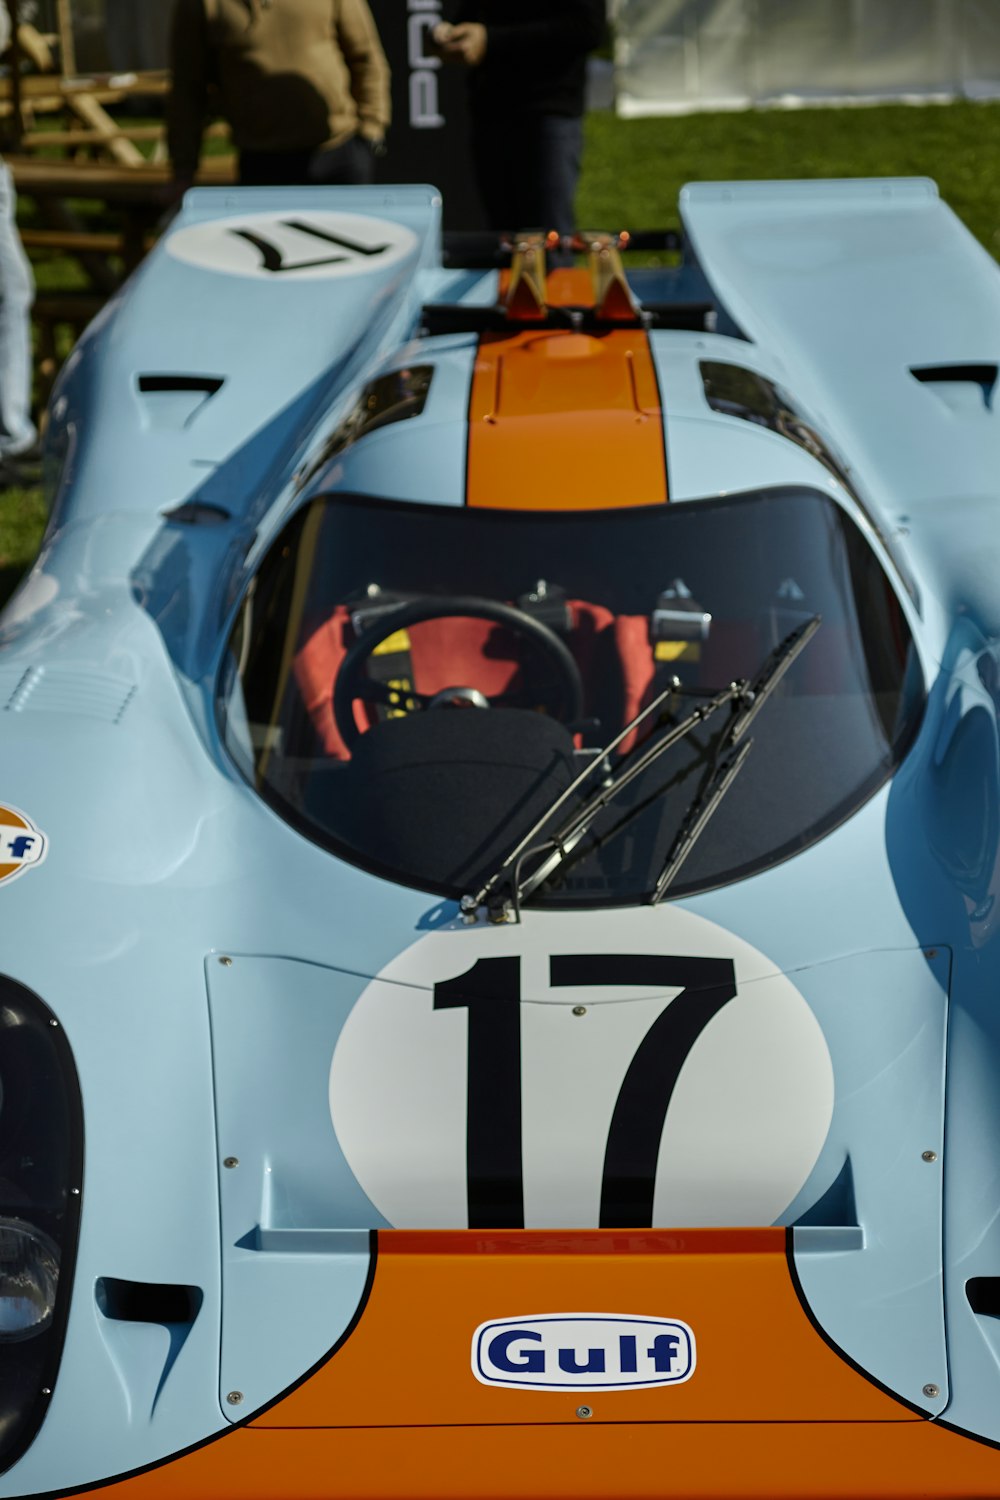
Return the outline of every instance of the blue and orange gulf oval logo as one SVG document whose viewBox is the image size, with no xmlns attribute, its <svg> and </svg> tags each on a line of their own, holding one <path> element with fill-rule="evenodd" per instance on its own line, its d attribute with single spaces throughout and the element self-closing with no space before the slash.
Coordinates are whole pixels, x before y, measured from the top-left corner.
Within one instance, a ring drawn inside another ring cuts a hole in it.
<svg viewBox="0 0 1000 1500">
<path fill-rule="evenodd" d="M 14 808 L 0 804 L 0 884 L 11 881 L 43 861 L 47 852 L 47 839 L 25 814 Z"/>
</svg>

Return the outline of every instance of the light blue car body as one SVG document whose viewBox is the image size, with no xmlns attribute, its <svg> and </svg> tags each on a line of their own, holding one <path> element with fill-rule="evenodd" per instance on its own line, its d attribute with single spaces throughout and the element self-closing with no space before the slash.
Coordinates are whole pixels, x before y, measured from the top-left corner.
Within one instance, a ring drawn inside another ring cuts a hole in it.
<svg viewBox="0 0 1000 1500">
<path fill-rule="evenodd" d="M 220 669 L 235 614 L 258 563 L 292 511 L 336 488 L 448 506 L 463 505 L 467 411 L 475 336 L 419 337 L 420 307 L 437 302 L 493 303 L 497 276 L 442 265 L 439 199 L 431 187 L 388 190 L 195 190 L 160 244 L 73 350 L 53 398 L 47 448 L 53 513 L 41 554 L 0 620 L 0 798 L 45 834 L 46 859 L 0 889 L 3 972 L 45 999 L 70 1042 L 82 1089 L 86 1152 L 79 1249 L 59 1379 L 38 1436 L 0 1482 L 0 1497 L 59 1491 L 150 1465 L 246 1418 L 312 1368 L 353 1318 L 369 1272 L 368 1230 L 389 1224 L 352 1171 L 326 1113 L 328 1069 L 340 1032 L 367 984 L 426 931 L 461 930 L 455 905 L 349 865 L 292 830 L 252 789 L 222 742 L 215 715 Z M 795 1225 L 795 1267 L 814 1319 L 855 1364 L 904 1401 L 971 1434 L 1000 1443 L 1000 1320 L 972 1311 L 965 1282 L 1000 1274 L 1000 845 L 1000 751 L 995 684 L 1000 678 L 1000 418 L 989 382 L 914 378 L 913 368 L 998 367 L 1000 272 L 924 180 L 693 184 L 680 197 L 690 255 L 743 335 L 739 362 L 790 390 L 845 463 L 865 510 L 808 451 L 706 405 L 697 362 L 733 350 L 730 334 L 654 331 L 650 341 L 664 400 L 672 504 L 767 485 L 806 485 L 830 495 L 860 526 L 895 586 L 919 652 L 928 698 L 919 734 L 893 778 L 833 832 L 771 869 L 677 903 L 758 949 L 805 996 L 834 1062 L 833 1120 L 806 1185 L 775 1221 Z M 412 231 L 412 247 L 388 268 L 340 278 L 229 276 L 177 258 L 170 243 L 194 226 L 255 213 L 335 209 L 372 216 Z M 435 383 L 420 423 L 394 425 L 323 461 L 323 447 L 371 376 L 417 357 L 435 363 Z M 199 1287 L 202 1308 L 186 1329 L 108 1319 L 94 1296 L 102 1277 Z M 809 1212 L 838 1193 L 853 1195 L 856 1225 Z M 543 934 L 563 917 L 527 909 L 522 922 Z"/>
</svg>

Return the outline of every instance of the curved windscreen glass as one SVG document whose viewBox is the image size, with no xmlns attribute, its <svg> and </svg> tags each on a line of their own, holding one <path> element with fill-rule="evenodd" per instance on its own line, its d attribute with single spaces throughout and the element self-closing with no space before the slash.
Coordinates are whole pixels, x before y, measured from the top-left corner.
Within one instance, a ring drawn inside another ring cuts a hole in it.
<svg viewBox="0 0 1000 1500">
<path fill-rule="evenodd" d="M 614 904 L 718 885 L 794 853 L 844 819 L 888 776 L 913 734 L 923 703 L 923 687 L 904 613 L 876 557 L 849 517 L 819 491 L 780 489 L 709 501 L 629 510 L 570 513 L 494 512 L 401 504 L 342 495 L 313 502 L 294 517 L 265 558 L 245 598 L 224 665 L 220 712 L 229 752 L 263 797 L 300 831 L 345 858 L 400 882 L 455 897 L 482 890 L 521 842 L 517 873 L 522 898 L 534 904 Z M 765 686 L 744 733 L 749 695 L 735 696 L 679 738 L 672 732 L 735 680 Z"/>
</svg>

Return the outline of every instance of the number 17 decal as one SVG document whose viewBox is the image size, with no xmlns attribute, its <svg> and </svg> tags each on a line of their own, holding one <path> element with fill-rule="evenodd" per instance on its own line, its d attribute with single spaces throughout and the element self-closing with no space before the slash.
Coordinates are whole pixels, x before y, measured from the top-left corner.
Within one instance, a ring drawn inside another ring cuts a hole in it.
<svg viewBox="0 0 1000 1500">
<path fill-rule="evenodd" d="M 681 991 L 657 1016 L 634 1053 L 617 1096 L 606 1143 L 601 1187 L 600 1227 L 651 1227 L 658 1159 L 666 1114 L 682 1067 L 705 1027 L 737 993 L 734 963 L 728 959 L 628 953 L 624 954 L 552 955 L 550 962 L 551 988 L 644 986 Z M 521 959 L 515 955 L 480 959 L 463 975 L 434 985 L 433 1010 L 465 1009 L 468 1013 L 468 1077 L 466 1147 L 469 1228 L 524 1227 L 521 1096 Z"/>
</svg>

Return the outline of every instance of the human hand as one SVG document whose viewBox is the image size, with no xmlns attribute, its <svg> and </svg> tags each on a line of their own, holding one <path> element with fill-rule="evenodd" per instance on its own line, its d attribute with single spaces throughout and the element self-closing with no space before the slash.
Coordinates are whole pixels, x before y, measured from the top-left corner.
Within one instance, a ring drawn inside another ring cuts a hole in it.
<svg viewBox="0 0 1000 1500">
<path fill-rule="evenodd" d="M 436 48 L 443 61 L 467 67 L 478 67 L 485 58 L 488 41 L 486 26 L 476 22 L 467 22 L 452 26 L 442 23 L 435 27 L 432 36 Z"/>
</svg>

